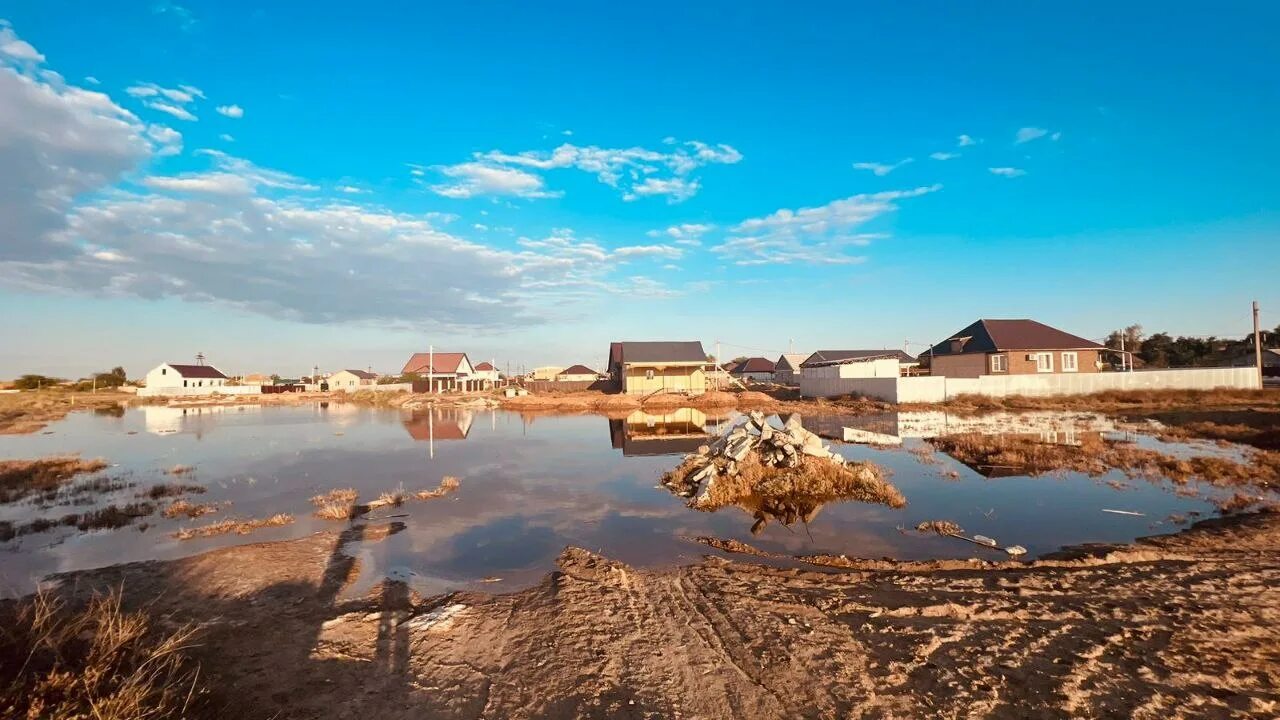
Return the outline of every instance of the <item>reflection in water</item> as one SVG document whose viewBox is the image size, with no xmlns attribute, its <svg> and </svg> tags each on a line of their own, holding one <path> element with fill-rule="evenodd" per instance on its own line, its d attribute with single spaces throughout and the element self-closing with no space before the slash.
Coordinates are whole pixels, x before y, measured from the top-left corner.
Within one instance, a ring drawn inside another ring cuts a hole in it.
<svg viewBox="0 0 1280 720">
<path fill-rule="evenodd" d="M 1000 412 L 981 415 L 957 415 L 942 411 L 904 411 L 851 416 L 817 416 L 805 418 L 803 422 L 805 428 L 827 438 L 844 442 L 887 446 L 902 445 L 905 439 L 924 439 L 966 433 L 1037 436 L 1041 441 L 1056 444 L 1079 444 L 1076 432 L 1116 432 L 1115 422 L 1101 414 L 1089 413 L 1036 412 L 1016 413 Z"/>
<path fill-rule="evenodd" d="M 642 410 L 636 410 L 623 419 L 612 418 L 608 420 L 612 447 L 623 451 L 623 457 L 671 455 L 690 453 L 709 440 L 730 417 L 726 415 L 709 417 L 702 409 L 682 408 L 660 413 L 653 413 Z"/>
<path fill-rule="evenodd" d="M 871 461 L 892 471 L 892 482 L 911 502 L 903 509 L 849 501 L 826 504 L 817 518 L 810 503 L 791 501 L 767 509 L 775 517 L 813 520 L 802 533 L 772 522 L 754 539 L 739 512 L 698 513 L 656 483 L 663 473 L 734 418 L 692 409 L 633 413 L 615 421 L 598 415 L 542 416 L 532 423 L 514 413 L 448 407 L 414 413 L 333 402 L 333 405 L 153 407 L 129 408 L 121 419 L 76 412 L 53 426 L 53 435 L 0 436 L 0 458 L 28 458 L 75 452 L 111 463 L 102 477 L 117 480 L 81 510 L 139 502 L 138 493 L 174 479 L 164 472 L 178 464 L 196 468 L 182 480 L 204 486 L 199 503 L 219 506 L 219 516 L 244 519 L 291 513 L 295 524 L 252 533 L 179 541 L 172 534 L 209 520 L 151 515 L 145 534 L 134 528 L 86 533 L 62 527 L 0 543 L 0 596 L 29 589 L 36 578 L 53 572 L 188 555 L 230 544 L 273 541 L 346 528 L 347 523 L 315 517 L 310 498 L 337 488 L 353 488 L 364 501 L 401 487 L 410 492 L 436 487 L 446 474 L 462 479 L 456 493 L 399 507 L 405 529 L 375 546 L 357 542 L 361 582 L 380 579 L 390 568 L 408 568 L 420 592 L 457 589 L 495 576 L 503 581 L 474 587 L 505 591 L 539 579 L 566 545 L 586 547 L 635 566 L 653 566 L 693 560 L 706 551 L 684 539 L 699 535 L 740 540 L 770 552 L 907 558 L 970 557 L 974 548 L 950 539 L 905 536 L 896 530 L 925 520 L 950 519 L 969 530 L 1028 548 L 1030 557 L 1079 541 L 1122 542 L 1153 533 L 1152 524 L 1174 514 L 1212 511 L 1205 499 L 1174 494 L 1171 483 L 1139 483 L 1121 493 L 1104 482 L 1073 474 L 1047 479 L 1015 477 L 991 484 L 950 458 L 928 467 L 897 448 L 844 444 L 847 428 L 896 438 L 911 450 L 928 433 L 978 429 L 981 421 L 938 413 L 905 413 L 877 418 L 803 417 L 801 425 L 828 438 L 847 459 Z M 0 521 L 18 524 L 64 511 L 14 503 L 0 506 Z M 1081 432 L 1077 415 L 1041 414 L 1046 425 L 1028 429 Z M 1035 414 L 987 420 L 1005 433 Z M 1142 511 L 1146 518 L 1103 514 L 1103 507 Z"/>
</svg>

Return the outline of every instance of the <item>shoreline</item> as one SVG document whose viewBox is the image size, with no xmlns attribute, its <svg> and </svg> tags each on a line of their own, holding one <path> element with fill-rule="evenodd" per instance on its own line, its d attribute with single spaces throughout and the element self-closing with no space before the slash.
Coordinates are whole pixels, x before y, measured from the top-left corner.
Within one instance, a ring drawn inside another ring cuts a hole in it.
<svg viewBox="0 0 1280 720">
<path fill-rule="evenodd" d="M 96 593 L 120 587 L 125 607 L 176 623 L 194 623 L 202 633 L 194 652 L 222 713 L 251 717 L 352 717 L 414 712 L 435 717 L 730 716 L 790 717 L 800 707 L 822 715 L 952 716 L 980 710 L 983 715 L 1056 714 L 1079 716 L 1139 713 L 1162 717 L 1265 716 L 1277 708 L 1280 655 L 1274 644 L 1280 625 L 1280 513 L 1255 513 L 1203 521 L 1177 534 L 1148 537 L 1120 546 L 1068 548 L 1062 558 L 1024 563 L 855 561 L 842 568 L 781 568 L 711 553 L 698 562 L 661 570 L 639 570 L 582 549 L 568 546 L 541 583 L 506 595 L 465 591 L 421 598 L 399 582 L 386 581 L 361 597 L 342 601 L 341 592 L 357 574 L 358 561 L 342 550 L 351 543 L 374 543 L 398 531 L 395 525 L 359 525 L 295 540 L 220 549 L 178 560 L 134 563 L 63 575 L 55 592 L 75 607 Z"/>
</svg>

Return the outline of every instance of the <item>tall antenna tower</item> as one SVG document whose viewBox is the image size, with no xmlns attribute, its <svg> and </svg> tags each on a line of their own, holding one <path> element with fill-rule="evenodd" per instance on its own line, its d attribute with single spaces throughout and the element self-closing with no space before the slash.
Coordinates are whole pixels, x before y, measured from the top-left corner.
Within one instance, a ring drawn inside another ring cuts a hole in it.
<svg viewBox="0 0 1280 720">
<path fill-rule="evenodd" d="M 197 367 L 198 366 L 203 366 L 205 363 L 205 356 L 202 352 L 198 352 L 195 357 Z"/>
</svg>

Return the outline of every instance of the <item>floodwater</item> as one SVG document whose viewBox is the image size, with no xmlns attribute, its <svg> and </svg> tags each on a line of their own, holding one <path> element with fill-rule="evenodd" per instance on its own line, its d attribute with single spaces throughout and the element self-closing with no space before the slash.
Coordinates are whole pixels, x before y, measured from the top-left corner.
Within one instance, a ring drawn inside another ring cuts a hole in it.
<svg viewBox="0 0 1280 720">
<path fill-rule="evenodd" d="M 714 551 L 688 538 L 703 535 L 740 540 L 765 550 L 789 554 L 823 553 L 901 559 L 1007 557 L 1001 552 L 909 530 L 922 520 L 947 519 L 972 532 L 1028 548 L 1027 559 L 1079 542 L 1125 542 L 1140 536 L 1173 531 L 1215 511 L 1208 499 L 1221 489 L 1127 479 L 1118 471 L 1095 479 L 1070 473 L 1038 477 L 1006 476 L 997 468 L 970 468 L 945 455 L 916 453 L 927 437 L 956 432 L 1028 433 L 1048 442 L 1073 443 L 1081 432 L 1119 433 L 1104 417 L 1071 412 L 955 418 L 942 412 L 802 417 L 803 426 L 827 438 L 848 458 L 873 461 L 888 469 L 909 503 L 902 510 L 854 502 L 830 502 L 808 525 L 768 525 L 759 536 L 751 536 L 752 516 L 733 506 L 711 513 L 692 510 L 657 483 L 662 473 L 736 418 L 689 409 L 611 419 L 599 415 L 525 416 L 512 412 L 447 408 L 412 413 L 342 404 L 319 403 L 300 406 L 139 407 L 118 412 L 76 413 L 35 435 L 0 437 L 0 458 L 30 458 L 73 452 L 112 463 L 101 475 L 125 480 L 135 486 L 91 499 L 95 506 L 130 502 L 152 485 L 174 481 L 204 485 L 208 492 L 188 497 L 193 502 L 221 504 L 219 513 L 196 519 L 164 519 L 158 512 L 123 528 L 84 532 L 62 527 L 0 543 L 0 596 L 25 593 L 47 574 L 139 560 L 175 558 L 222 546 L 299 537 L 346 524 L 313 517 L 309 497 L 333 488 L 353 487 L 364 501 L 397 487 L 412 492 L 435 488 L 444 475 L 460 477 L 460 489 L 444 497 L 373 511 L 373 517 L 396 516 L 407 528 L 379 542 L 358 545 L 364 588 L 390 573 L 426 593 L 465 588 L 503 590 L 530 584 L 554 567 L 554 559 L 566 545 L 577 545 L 633 565 L 651 567 L 691 561 Z M 254 518 L 291 513 L 296 523 L 241 534 L 178 541 L 174 531 L 227 517 Z M 18 523 L 87 509 L 18 502 L 0 506 L 0 520 Z M 1167 444 L 1143 436 L 1141 442 L 1183 452 L 1223 451 Z M 174 479 L 163 472 L 176 465 L 194 466 L 193 474 Z M 1143 514 L 1106 514 L 1108 508 Z"/>
</svg>

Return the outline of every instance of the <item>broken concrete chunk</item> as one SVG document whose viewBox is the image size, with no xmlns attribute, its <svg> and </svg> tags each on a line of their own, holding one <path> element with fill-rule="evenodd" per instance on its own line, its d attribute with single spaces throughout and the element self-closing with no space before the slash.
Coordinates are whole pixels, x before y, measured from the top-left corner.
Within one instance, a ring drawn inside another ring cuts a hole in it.
<svg viewBox="0 0 1280 720">
<path fill-rule="evenodd" d="M 973 535 L 973 542 L 991 547 L 997 547 L 998 544 L 996 540 L 982 535 Z"/>
</svg>

